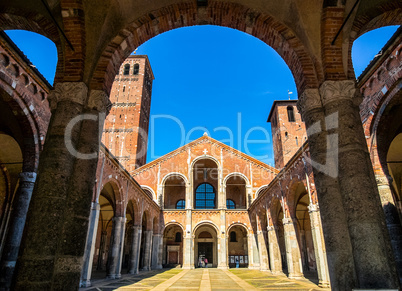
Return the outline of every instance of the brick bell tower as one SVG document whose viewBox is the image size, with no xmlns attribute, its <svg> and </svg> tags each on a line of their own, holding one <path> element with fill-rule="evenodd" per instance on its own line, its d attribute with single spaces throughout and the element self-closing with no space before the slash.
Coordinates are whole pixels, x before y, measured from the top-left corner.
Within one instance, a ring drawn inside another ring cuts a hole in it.
<svg viewBox="0 0 402 291">
<path fill-rule="evenodd" d="M 286 164 L 303 144 L 307 140 L 307 136 L 304 122 L 302 120 L 296 106 L 297 100 L 275 100 L 270 111 L 267 121 L 271 123 L 275 164 L 275 167 L 279 169 L 283 168 Z"/>
<path fill-rule="evenodd" d="M 109 114 L 106 119 L 102 139 L 104 144 L 125 168 L 129 172 L 145 164 L 146 162 L 148 131 L 149 125 L 152 85 L 154 77 L 147 55 L 130 55 L 122 64 L 112 86 L 110 97 L 113 106 Z"/>
</svg>

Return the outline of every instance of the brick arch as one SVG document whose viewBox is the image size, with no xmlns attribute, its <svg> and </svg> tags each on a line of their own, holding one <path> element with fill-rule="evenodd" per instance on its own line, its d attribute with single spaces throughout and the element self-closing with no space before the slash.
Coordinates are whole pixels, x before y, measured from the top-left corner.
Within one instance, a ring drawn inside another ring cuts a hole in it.
<svg viewBox="0 0 402 291">
<path fill-rule="evenodd" d="M 301 184 L 307 193 L 307 190 L 302 180 L 294 179 L 289 183 L 289 188 L 286 195 L 286 200 L 287 204 L 291 217 L 293 217 L 297 214 L 295 212 L 298 201 L 300 197 L 298 195 L 301 194 L 296 191 Z"/>
<path fill-rule="evenodd" d="M 0 14 L 0 30 L 23 30 L 37 33 L 51 40 L 55 45 L 57 49 L 57 53 L 58 59 L 56 71 L 55 81 L 63 78 L 64 74 L 64 62 L 65 58 L 64 47 L 59 31 L 53 22 L 38 12 L 28 11 L 30 12 L 13 9 L 11 11 L 3 10 Z M 9 8 L 7 5 L 5 8 Z"/>
<path fill-rule="evenodd" d="M 4 79 L 5 75 L 0 74 L 0 95 L 6 98 L 1 98 L 9 107 L 18 123 L 18 128 L 22 134 L 23 140 L 18 142 L 20 145 L 23 155 L 23 166 L 22 171 L 31 172 L 36 172 L 39 164 L 39 155 L 42 148 L 41 143 L 39 139 L 40 133 L 45 131 L 37 124 L 37 114 L 32 113 L 23 97 L 28 97 L 18 91 L 18 87 L 14 88 L 8 84 L 10 80 Z"/>
<path fill-rule="evenodd" d="M 90 84 L 91 89 L 101 89 L 110 92 L 114 78 L 124 60 L 139 46 L 156 35 L 177 28 L 202 24 L 208 24 L 227 27 L 251 34 L 273 48 L 284 60 L 292 72 L 299 92 L 307 88 L 316 88 L 323 77 L 322 70 L 316 59 L 309 54 L 307 49 L 293 31 L 270 15 L 264 14 L 236 3 L 210 1 L 203 14 L 198 12 L 195 0 L 172 5 L 150 12 L 130 23 L 116 35 L 104 49 L 93 72 Z"/>
<path fill-rule="evenodd" d="M 101 191 L 108 184 L 110 184 L 113 191 L 113 193 L 114 197 L 110 197 L 110 198 L 114 198 L 114 201 L 109 201 L 111 200 L 106 197 L 104 198 L 107 198 L 114 209 L 115 211 L 115 215 L 116 217 L 120 217 L 124 215 L 125 206 L 124 203 L 118 203 L 116 202 L 123 201 L 123 194 L 121 190 L 120 181 L 112 177 L 107 179 L 103 181 Z"/>
<path fill-rule="evenodd" d="M 153 219 L 151 215 L 151 212 L 147 209 L 143 211 L 141 218 L 141 224 L 142 226 L 142 221 L 145 214 L 146 222 L 146 229 L 144 230 L 153 230 Z"/>
<path fill-rule="evenodd" d="M 282 206 L 279 198 L 275 196 L 271 199 L 269 207 L 267 210 L 270 214 L 271 221 L 274 226 L 276 226 L 278 222 L 278 215 L 281 209 L 284 214 L 285 212 L 285 208 L 284 210 Z"/>
<path fill-rule="evenodd" d="M 402 21 L 402 2 L 397 0 L 392 1 L 388 1 L 381 5 L 372 8 L 367 11 L 363 14 L 358 16 L 354 19 L 350 35 L 349 41 L 348 56 L 347 54 L 348 62 L 348 73 L 350 76 L 354 76 L 353 64 L 351 54 L 353 44 L 356 39 L 365 33 L 375 29 L 387 26 L 394 25 L 401 25 Z"/>
</svg>

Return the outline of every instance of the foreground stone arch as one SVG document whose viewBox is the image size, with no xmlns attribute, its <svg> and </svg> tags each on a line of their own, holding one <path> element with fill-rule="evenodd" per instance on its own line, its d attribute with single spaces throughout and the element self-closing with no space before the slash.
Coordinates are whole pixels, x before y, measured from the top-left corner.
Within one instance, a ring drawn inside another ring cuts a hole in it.
<svg viewBox="0 0 402 291">
<path fill-rule="evenodd" d="M 204 24 L 223 26 L 236 29 L 250 34 L 260 39 L 275 50 L 286 62 L 293 74 L 299 93 L 305 88 L 317 87 L 322 76 L 317 62 L 308 51 L 307 47 L 297 37 L 295 33 L 284 24 L 276 20 L 274 16 L 265 14 L 239 4 L 211 1 L 206 8 L 202 9 L 197 8 L 196 2 L 192 1 L 168 6 L 149 12 L 130 23 L 109 43 L 105 46 L 94 71 L 90 87 L 94 89 L 102 89 L 110 91 L 114 77 L 125 58 L 140 45 L 151 38 L 159 34 L 175 28 Z"/>
</svg>

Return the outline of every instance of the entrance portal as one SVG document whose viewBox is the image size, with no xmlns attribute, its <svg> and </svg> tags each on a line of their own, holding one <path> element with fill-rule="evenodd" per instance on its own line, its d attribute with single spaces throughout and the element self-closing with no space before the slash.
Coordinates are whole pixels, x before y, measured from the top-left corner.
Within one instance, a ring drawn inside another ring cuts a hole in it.
<svg viewBox="0 0 402 291">
<path fill-rule="evenodd" d="M 207 259 L 208 263 L 208 267 L 217 267 L 218 263 L 217 237 L 216 231 L 214 227 L 208 224 L 206 224 L 199 227 L 198 228 L 195 233 L 194 248 L 194 258 L 195 268 L 200 267 L 202 261 Z"/>
<path fill-rule="evenodd" d="M 208 261 L 208 263 L 213 264 L 213 243 L 211 242 L 199 242 L 198 245 L 198 257 L 204 260 L 207 259 Z"/>
</svg>

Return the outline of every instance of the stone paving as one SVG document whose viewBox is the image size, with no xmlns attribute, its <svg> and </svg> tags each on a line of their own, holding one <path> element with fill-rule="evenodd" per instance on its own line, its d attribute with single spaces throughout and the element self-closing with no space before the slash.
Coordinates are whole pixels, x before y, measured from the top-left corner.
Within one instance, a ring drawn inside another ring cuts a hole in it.
<svg viewBox="0 0 402 291">
<path fill-rule="evenodd" d="M 123 275 L 121 279 L 117 280 L 96 280 L 91 288 L 81 288 L 80 291 L 98 291 L 117 290 L 121 291 L 130 290 L 152 290 L 156 291 L 169 290 L 203 290 L 207 291 L 232 290 L 330 290 L 319 287 L 307 279 L 291 280 L 284 275 L 275 276 L 270 274 L 270 272 L 264 272 L 256 270 L 242 269 L 231 269 L 227 270 L 215 269 L 206 269 L 184 270 L 178 269 L 173 269 L 155 270 L 147 272 L 142 272 L 138 275 Z"/>
</svg>

